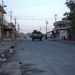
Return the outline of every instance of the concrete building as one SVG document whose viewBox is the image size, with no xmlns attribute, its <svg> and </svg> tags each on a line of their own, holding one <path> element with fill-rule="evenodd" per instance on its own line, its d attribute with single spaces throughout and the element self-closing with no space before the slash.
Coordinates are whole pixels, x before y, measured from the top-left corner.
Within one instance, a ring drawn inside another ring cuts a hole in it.
<svg viewBox="0 0 75 75">
<path fill-rule="evenodd" d="M 62 39 L 67 40 L 65 39 L 70 39 L 71 34 L 70 31 L 71 33 L 70 21 L 66 20 L 61 20 L 63 21 L 58 21 L 54 23 L 54 29 L 52 30 L 52 34 L 53 38 L 60 39 L 58 40 Z"/>
<path fill-rule="evenodd" d="M 14 33 L 15 29 L 15 25 L 13 23 L 9 23 L 5 20 L 4 16 L 5 13 L 6 15 L 6 12 L 0 4 L 0 40 L 2 37 L 2 25 L 4 25 L 4 39 L 15 38 L 15 31 Z M 3 20 L 3 24 L 2 22 Z M 3 19 L 2 17 L 3 16 Z M 3 14 L 3 15 L 2 15 L 2 14 Z"/>
</svg>

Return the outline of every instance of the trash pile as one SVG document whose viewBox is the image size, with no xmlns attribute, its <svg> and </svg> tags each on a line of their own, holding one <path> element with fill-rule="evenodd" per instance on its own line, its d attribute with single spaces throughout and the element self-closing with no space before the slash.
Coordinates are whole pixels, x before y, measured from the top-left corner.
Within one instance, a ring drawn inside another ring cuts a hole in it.
<svg viewBox="0 0 75 75">
<path fill-rule="evenodd" d="M 12 56 L 15 52 L 14 48 L 16 47 L 13 45 L 8 49 L 5 49 L 0 55 L 0 63 L 1 61 L 5 61 L 9 58 L 12 57 Z"/>
</svg>

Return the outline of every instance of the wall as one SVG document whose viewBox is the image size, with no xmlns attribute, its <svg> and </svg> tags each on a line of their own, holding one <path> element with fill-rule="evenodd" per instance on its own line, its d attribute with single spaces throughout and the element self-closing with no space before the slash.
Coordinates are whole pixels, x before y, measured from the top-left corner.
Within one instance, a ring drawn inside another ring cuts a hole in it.
<svg viewBox="0 0 75 75">
<path fill-rule="evenodd" d="M 64 36 L 66 40 L 68 38 L 67 35 L 67 30 L 60 30 L 59 33 L 59 39 L 64 39 Z"/>
</svg>

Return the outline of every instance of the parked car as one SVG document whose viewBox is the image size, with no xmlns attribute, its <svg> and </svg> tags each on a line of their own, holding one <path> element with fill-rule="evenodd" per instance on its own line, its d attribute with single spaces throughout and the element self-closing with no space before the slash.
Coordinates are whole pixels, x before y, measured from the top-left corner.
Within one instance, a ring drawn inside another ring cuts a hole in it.
<svg viewBox="0 0 75 75">
<path fill-rule="evenodd" d="M 40 39 L 38 40 L 42 41 L 43 35 L 40 31 L 35 30 L 32 32 L 31 39 L 32 37 L 32 41 L 34 41 L 34 39 Z"/>
</svg>

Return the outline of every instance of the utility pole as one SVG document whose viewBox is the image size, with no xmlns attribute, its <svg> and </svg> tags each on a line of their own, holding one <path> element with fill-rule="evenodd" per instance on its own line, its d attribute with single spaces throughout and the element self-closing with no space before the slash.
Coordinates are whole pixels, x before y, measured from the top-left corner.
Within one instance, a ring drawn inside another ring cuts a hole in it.
<svg viewBox="0 0 75 75">
<path fill-rule="evenodd" d="M 18 19 L 14 18 L 15 24 L 15 39 L 16 37 L 16 20 Z"/>
<path fill-rule="evenodd" d="M 46 21 L 46 34 L 45 39 L 47 39 L 47 29 L 48 21 Z"/>
<path fill-rule="evenodd" d="M 55 14 L 55 23 L 57 20 L 57 14 Z"/>
<path fill-rule="evenodd" d="M 11 9 L 9 13 L 10 13 L 10 23 L 12 23 L 12 13 L 13 13 Z"/>
<path fill-rule="evenodd" d="M 18 34 L 20 31 L 20 27 L 18 23 Z"/>
<path fill-rule="evenodd" d="M 3 0 L 2 1 L 2 23 L 1 28 L 1 32 L 2 40 L 4 37 L 4 26 L 3 15 L 4 4 Z"/>
<path fill-rule="evenodd" d="M 5 6 L 6 8 L 6 5 L 4 5 L 4 1 L 2 0 L 2 18 L 1 29 L 1 37 L 3 40 L 4 36 L 4 12 L 3 11 Z"/>
</svg>

